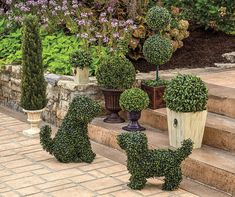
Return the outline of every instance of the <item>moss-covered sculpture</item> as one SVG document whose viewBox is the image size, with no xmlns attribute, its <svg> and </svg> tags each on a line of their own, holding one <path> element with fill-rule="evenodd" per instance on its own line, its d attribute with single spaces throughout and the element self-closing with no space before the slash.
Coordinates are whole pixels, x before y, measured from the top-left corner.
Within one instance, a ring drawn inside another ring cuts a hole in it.
<svg viewBox="0 0 235 197">
<path fill-rule="evenodd" d="M 51 129 L 48 125 L 41 128 L 40 135 L 40 142 L 44 150 L 55 156 L 57 160 L 64 163 L 73 162 L 85 162 L 90 163 L 95 159 L 95 154 L 92 150 L 88 135 L 88 123 L 91 122 L 94 117 L 97 116 L 101 109 L 100 105 L 96 102 L 89 98 L 85 96 L 79 96 L 74 98 L 63 121 L 61 126 L 53 139 L 51 137 Z"/>
<path fill-rule="evenodd" d="M 181 181 L 182 181 L 181 162 L 185 159 L 191 154 L 193 146 L 193 142 L 189 139 L 182 141 L 182 147 L 174 151 L 169 149 L 167 150 L 162 149 L 148 150 L 148 143 L 146 135 L 143 133 L 137 132 L 139 133 L 124 133 L 118 136 L 117 140 L 120 147 L 126 151 L 127 157 L 127 168 L 131 175 L 130 179 L 130 183 L 128 185 L 130 188 L 139 190 L 145 187 L 147 177 L 148 178 L 165 176 L 164 182 L 162 189 L 165 190 L 174 190 L 178 188 Z"/>
</svg>

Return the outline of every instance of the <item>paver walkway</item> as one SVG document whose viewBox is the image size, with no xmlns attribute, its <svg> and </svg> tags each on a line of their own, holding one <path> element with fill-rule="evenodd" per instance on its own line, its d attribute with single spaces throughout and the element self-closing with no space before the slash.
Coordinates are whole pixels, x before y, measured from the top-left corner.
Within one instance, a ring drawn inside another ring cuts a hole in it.
<svg viewBox="0 0 235 197">
<path fill-rule="evenodd" d="M 125 166 L 104 157 L 98 155 L 92 164 L 79 163 L 65 164 L 57 162 L 51 155 L 42 150 L 38 138 L 29 138 L 22 135 L 22 130 L 29 127 L 29 125 L 16 119 L 2 113 L 0 113 L 0 196 L 12 197 L 17 196 L 31 196 L 38 197 L 51 196 L 86 197 L 101 196 L 105 197 L 112 196 L 128 197 L 149 196 L 163 197 L 167 196 L 190 197 L 197 196 L 181 189 L 171 192 L 165 192 L 161 190 L 162 181 L 158 179 L 149 179 L 146 187 L 141 191 L 134 191 L 129 189 L 126 185 L 130 176 L 127 171 Z"/>
</svg>

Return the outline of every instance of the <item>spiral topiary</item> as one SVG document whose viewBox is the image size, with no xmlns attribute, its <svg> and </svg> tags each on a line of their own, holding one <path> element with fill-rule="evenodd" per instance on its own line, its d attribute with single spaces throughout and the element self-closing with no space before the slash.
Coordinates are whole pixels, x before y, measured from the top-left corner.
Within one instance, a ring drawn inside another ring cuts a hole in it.
<svg viewBox="0 0 235 197">
<path fill-rule="evenodd" d="M 23 34 L 22 45 L 22 65 L 21 72 L 22 76 L 21 85 L 21 95 L 20 104 L 24 109 L 29 110 L 40 110 L 44 108 L 47 104 L 46 91 L 47 84 L 44 78 L 44 69 L 42 61 L 42 48 L 41 39 L 39 33 L 39 27 L 38 20 L 36 16 L 30 15 L 24 18 Z"/>
<path fill-rule="evenodd" d="M 135 80 L 136 73 L 133 64 L 125 57 L 117 55 L 108 58 L 101 63 L 97 70 L 96 77 L 99 85 L 103 87 L 103 88 L 112 89 L 119 89 L 121 90 L 131 88 Z"/>
<path fill-rule="evenodd" d="M 143 48 L 143 52 L 146 59 L 149 63 L 157 65 L 161 65 L 167 62 L 172 57 L 173 49 L 173 48 L 169 39 L 165 38 L 160 35 L 157 34 L 153 36 L 148 38 L 145 42 Z"/>
<path fill-rule="evenodd" d="M 165 91 L 164 97 L 166 102 L 167 107 L 172 110 L 178 112 L 193 112 L 202 111 L 206 109 L 206 106 L 208 98 L 208 90 L 205 84 L 199 77 L 191 75 L 182 75 L 180 74 L 170 81 Z"/>
<path fill-rule="evenodd" d="M 147 93 L 142 90 L 138 88 L 132 88 L 127 90 L 126 90 L 121 94 L 119 102 L 120 106 L 123 110 L 125 110 L 129 112 L 139 112 L 148 107 L 149 103 L 149 98 Z"/>
<path fill-rule="evenodd" d="M 71 66 L 75 67 L 73 68 L 78 68 L 83 69 L 85 67 L 89 67 L 91 65 L 92 61 L 92 57 L 90 52 L 89 51 L 85 51 L 81 50 L 80 51 L 76 51 L 71 54 L 70 58 L 70 62 Z"/>
<path fill-rule="evenodd" d="M 155 6 L 150 9 L 149 10 L 146 17 L 146 22 L 150 29 L 151 28 L 152 30 L 156 30 L 158 31 L 163 29 L 169 25 L 171 20 L 171 16 L 167 9 L 157 6 Z"/>
</svg>

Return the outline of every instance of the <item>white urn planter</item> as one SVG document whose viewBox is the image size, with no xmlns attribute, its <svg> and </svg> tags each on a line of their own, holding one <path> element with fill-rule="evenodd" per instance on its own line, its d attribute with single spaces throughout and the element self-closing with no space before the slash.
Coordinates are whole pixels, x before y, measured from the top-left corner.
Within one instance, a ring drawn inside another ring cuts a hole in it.
<svg viewBox="0 0 235 197">
<path fill-rule="evenodd" d="M 82 68 L 84 69 L 79 68 L 75 68 L 74 71 L 75 75 L 74 78 L 74 82 L 78 84 L 88 84 L 89 82 L 89 68 L 87 67 Z"/>
<path fill-rule="evenodd" d="M 30 136 L 33 136 L 39 134 L 40 131 L 39 124 L 41 121 L 41 115 L 44 109 L 38 110 L 27 110 L 23 109 L 24 112 L 27 113 L 27 118 L 28 116 L 27 121 L 31 122 L 30 123 L 30 129 L 24 130 L 23 133 L 24 135 L 32 137 Z"/>
<path fill-rule="evenodd" d="M 176 112 L 167 108 L 167 114 L 168 128 L 170 145 L 177 148 L 181 146 L 181 142 L 185 139 L 186 139 L 190 138 L 194 143 L 194 148 L 200 148 L 202 144 L 202 141 L 206 122 L 207 114 L 207 110 L 196 112 L 190 112 L 184 113 L 180 112 Z"/>
</svg>

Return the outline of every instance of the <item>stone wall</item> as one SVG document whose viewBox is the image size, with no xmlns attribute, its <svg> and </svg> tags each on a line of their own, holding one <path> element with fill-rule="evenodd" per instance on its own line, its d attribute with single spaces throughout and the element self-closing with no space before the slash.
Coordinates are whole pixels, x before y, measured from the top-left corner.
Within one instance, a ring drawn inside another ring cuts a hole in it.
<svg viewBox="0 0 235 197">
<path fill-rule="evenodd" d="M 45 111 L 42 116 L 45 121 L 53 124 L 59 126 L 66 113 L 68 109 L 69 104 L 76 95 L 86 95 L 97 101 L 102 102 L 103 100 L 102 93 L 96 83 L 95 78 L 90 78 L 91 82 L 87 85 L 78 85 L 73 82 L 73 77 L 65 76 L 61 76 L 53 74 L 46 74 L 45 78 L 48 83 L 47 89 L 47 93 L 48 103 L 46 107 Z M 20 97 L 20 83 L 21 79 L 20 72 L 20 66 L 14 66 L 8 65 L 4 70 L 0 71 L 0 104 L 8 107 L 18 111 L 22 111 L 22 109 L 19 105 Z"/>
</svg>

